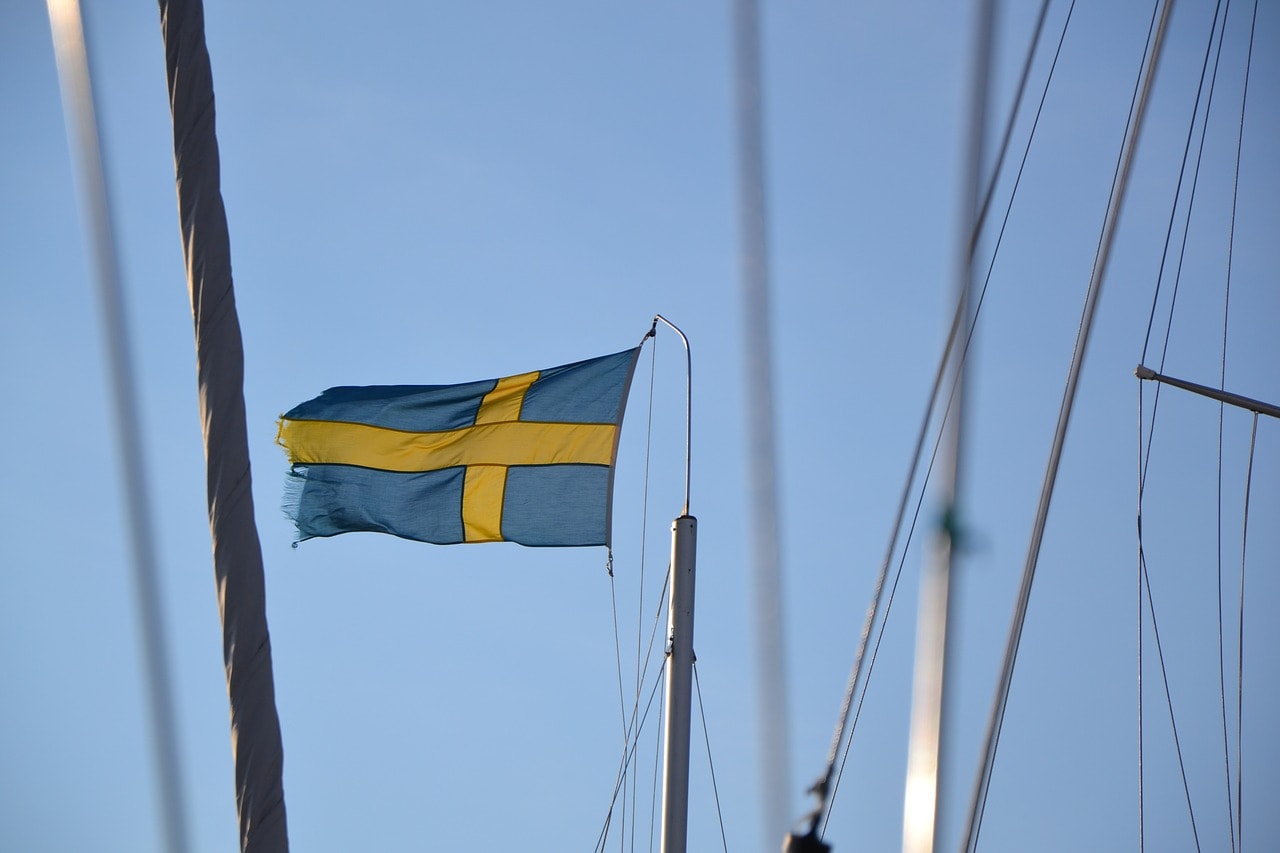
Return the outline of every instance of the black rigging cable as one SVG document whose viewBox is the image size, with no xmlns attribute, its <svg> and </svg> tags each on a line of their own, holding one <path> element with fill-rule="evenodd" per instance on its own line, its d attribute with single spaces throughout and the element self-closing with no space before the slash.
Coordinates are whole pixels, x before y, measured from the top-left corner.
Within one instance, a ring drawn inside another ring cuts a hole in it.
<svg viewBox="0 0 1280 853">
<path fill-rule="evenodd" d="M 992 174 L 977 213 L 969 247 L 970 256 L 975 253 L 978 239 L 996 188 L 997 182 L 1011 139 L 1019 109 L 1028 84 L 1035 54 L 1038 49 L 1049 7 L 1049 0 L 1042 0 L 1041 5 L 1023 63 L 1018 83 L 1012 100 L 1013 108 L 1001 139 L 994 162 Z"/>
<path fill-rule="evenodd" d="M 1074 0 L 1067 14 L 1024 149 L 987 268 L 983 283 L 959 358 L 966 359 L 1002 243 L 1047 97 L 1054 75 L 1074 6 Z M 923 479 L 887 602 L 856 708 L 850 726 L 850 734 L 842 754 L 840 767 L 830 796 L 833 800 L 845 767 L 856 727 L 897 588 L 914 533 L 941 441 L 939 432 Z M 1042 8 L 1025 62 L 1018 92 L 1013 101 L 1015 108 L 1006 127 L 998 161 L 1002 165 L 1021 102 L 1030 69 L 1041 36 L 1047 3 Z M 984 219 L 999 173 L 998 167 L 993 174 L 982 210 Z M 955 389 L 953 385 L 941 420 L 944 425 L 949 416 Z M 899 519 L 895 532 L 902 526 Z"/>
<path fill-rule="evenodd" d="M 1217 465 L 1217 545 L 1216 552 L 1218 607 L 1218 661 L 1219 689 L 1229 833 L 1232 851 L 1236 850 L 1236 824 L 1233 812 L 1233 795 L 1225 675 L 1225 640 L 1224 633 L 1222 507 L 1223 503 L 1222 466 L 1225 411 L 1225 403 L 1220 401 L 1218 418 Z M 1245 108 L 1247 97 L 1249 71 L 1257 6 L 1255 0 L 1242 90 L 1233 175 L 1232 204 L 1228 237 L 1222 330 L 1219 390 L 1225 391 L 1231 280 L 1235 225 L 1239 191 L 1239 179 Z"/>
<path fill-rule="evenodd" d="M 1213 97 L 1230 0 L 1223 10 L 1221 29 L 1218 25 L 1218 12 L 1223 3 L 1218 0 L 1202 66 L 1200 80 L 1189 126 L 1179 176 L 1171 211 L 1153 305 L 1152 317 L 1171 241 L 1174 222 L 1181 193 L 1182 179 L 1186 172 L 1191 141 L 1193 137 L 1201 98 L 1205 91 L 1204 83 L 1216 30 L 1218 37 L 1218 44 L 1207 92 L 1205 109 L 1184 220 L 1168 315 L 1162 347 L 1160 363 L 1162 373 L 1171 337 L 1172 322 L 1181 280 L 1191 219 L 1194 208 Z M 1143 359 L 1144 364 L 1148 343 L 1144 342 Z M 1156 400 L 1153 404 L 1153 417 L 1159 391 L 1158 386 Z M 1149 324 L 1147 336 L 1149 342 L 1151 328 Z"/>
<path fill-rule="evenodd" d="M 972 849 L 976 844 L 1014 671 L 1039 555 L 1082 367 L 1108 266 L 1117 223 L 1123 207 L 1130 172 L 1172 10 L 1172 0 L 1167 0 L 1159 10 L 1159 21 L 1153 23 L 1131 106 L 1092 269 L 1046 469 L 1000 675 L 996 697 L 988 722 L 981 767 L 965 829 L 966 849 Z"/>
<path fill-rule="evenodd" d="M 1145 365 L 1161 289 L 1175 221 L 1188 159 L 1201 97 L 1204 89 L 1204 81 L 1213 44 L 1213 36 L 1217 26 L 1218 12 L 1222 0 L 1218 0 L 1214 12 L 1214 25 L 1211 30 L 1202 64 L 1201 74 L 1184 147 L 1178 181 L 1176 186 L 1159 267 L 1156 278 L 1156 285 L 1142 351 L 1141 363 Z M 1170 303 L 1170 326 L 1176 301 L 1178 276 L 1176 276 Z M 1159 398 L 1159 386 L 1157 386 L 1153 403 L 1152 420 L 1153 424 Z M 1163 367 L 1168 342 L 1168 331 L 1167 327 L 1161 361 Z M 1153 437 L 1149 431 L 1147 440 L 1149 449 Z M 1191 206 L 1189 202 L 1188 207 L 1188 221 Z"/>
<path fill-rule="evenodd" d="M 1248 500 L 1258 415 L 1255 411 L 1251 436 L 1242 539 L 1241 572 L 1238 623 L 1237 674 L 1237 741 L 1236 828 L 1235 833 L 1243 848 L 1242 793 L 1242 742 L 1244 575 L 1245 551 L 1247 543 L 1247 528 Z M 1229 232 L 1227 268 L 1227 292 L 1229 296 L 1237 203 L 1239 191 L 1239 179 L 1245 111 L 1256 27 L 1258 2 L 1255 0 L 1251 19 L 1249 43 L 1246 55 L 1244 80 L 1242 88 L 1240 117 L 1238 129 L 1233 187 L 1231 222 Z M 1224 383 L 1225 379 L 1225 337 L 1226 311 L 1224 307 Z"/>
<path fill-rule="evenodd" d="M 643 618 L 644 586 L 647 549 L 647 510 L 648 502 L 654 391 L 656 371 L 656 354 L 659 339 L 651 331 L 649 337 L 653 339 L 646 427 L 646 455 L 641 518 L 641 554 L 639 572 L 636 632 L 636 677 L 633 715 L 640 699 L 643 679 L 641 649 L 643 632 Z M 632 779 L 632 819 L 631 848 L 634 852 L 637 817 L 635 799 L 638 793 L 638 768 L 633 766 Z M 639 733 L 638 729 L 635 734 L 638 743 Z M 656 620 L 653 634 L 658 629 Z M 652 649 L 652 634 L 649 648 Z M 652 828 L 649 836 L 652 843 Z"/>
<path fill-rule="evenodd" d="M 659 767 L 661 763 L 661 758 L 665 717 L 659 716 L 654 742 L 654 760 L 653 764 L 654 770 L 652 778 L 649 824 L 649 853 L 653 852 L 653 842 L 657 834 L 654 830 L 657 811 Z M 661 680 L 663 685 L 659 693 L 659 705 L 665 705 L 665 680 Z"/>
<path fill-rule="evenodd" d="M 1230 754 L 1225 676 L 1225 652 L 1223 598 L 1223 529 L 1223 459 L 1224 427 L 1226 404 L 1219 400 L 1216 471 L 1216 546 L 1217 602 L 1217 637 L 1219 692 L 1229 833 L 1232 852 L 1236 851 Z M 1225 390 L 1225 381 L 1230 293 L 1230 260 L 1228 270 L 1224 298 L 1222 348 L 1219 390 Z"/>
<path fill-rule="evenodd" d="M 1244 589 L 1247 548 L 1248 518 L 1253 464 L 1256 442 L 1258 412 L 1253 413 L 1246 480 L 1241 543 L 1241 570 L 1240 574 L 1237 667 L 1237 756 L 1236 813 L 1238 828 L 1237 836 L 1243 849 L 1243 830 L 1242 807 L 1243 799 L 1242 756 L 1243 660 L 1244 615 Z"/>
<path fill-rule="evenodd" d="M 644 727 L 656 693 L 665 695 L 665 682 L 662 671 L 659 670 L 642 714 L 638 700 L 624 734 L 625 748 L 617 773 L 608 811 L 595 850 L 603 851 L 614 809 L 625 784 L 625 777 L 639 745 L 639 736 Z M 640 680 L 643 685 L 648 676 L 649 666 L 655 641 L 661 621 L 671 574 L 669 565 L 659 597 Z M 657 735 L 660 746 L 663 715 L 659 715 L 658 731 Z"/>
<path fill-rule="evenodd" d="M 1178 181 L 1176 186 L 1159 267 L 1140 362 L 1145 364 L 1164 277 L 1175 220 L 1192 139 L 1210 53 L 1212 49 L 1214 29 L 1211 29 L 1202 66 L 1200 80 L 1185 143 Z M 1188 205 L 1181 249 L 1175 275 L 1164 339 L 1161 351 L 1160 368 L 1162 373 L 1166 357 L 1181 276 L 1182 260 L 1185 254 L 1186 235 L 1194 200 L 1194 192 L 1200 160 L 1198 156 L 1191 196 Z M 1145 478 L 1145 471 L 1154 441 L 1154 430 L 1160 397 L 1161 386 L 1157 385 L 1154 394 L 1143 467 Z M 1220 0 L 1214 11 L 1214 26 L 1216 29 L 1218 8 L 1222 5 Z M 1202 154 L 1204 133 L 1202 128 L 1201 149 Z M 1206 109 L 1205 128 L 1208 118 Z"/>
<path fill-rule="evenodd" d="M 620 641 L 618 629 L 618 612 L 616 600 L 616 584 L 613 569 L 611 549 L 607 561 L 607 569 L 609 578 L 612 619 L 619 704 L 620 702 L 620 719 L 624 738 L 623 745 L 623 752 L 624 760 L 630 744 L 630 735 L 628 725 L 625 702 L 620 655 Z M 624 808 L 622 817 L 623 831 L 625 833 L 626 818 L 625 813 L 625 793 L 624 795 Z"/>
<path fill-rule="evenodd" d="M 692 666 L 695 688 L 698 703 L 710 771 L 713 794 L 720 831 L 723 850 L 728 853 L 727 840 L 725 832 L 723 816 L 719 798 L 711 747 L 700 685 L 696 656 Z"/>
<path fill-rule="evenodd" d="M 638 770 L 632 759 L 639 744 L 639 738 L 650 707 L 646 705 L 642 719 L 640 705 L 666 598 L 670 575 L 670 566 L 666 573 L 651 626 L 647 648 L 643 646 L 643 591 L 647 549 L 645 539 L 649 493 L 654 385 L 657 346 L 655 338 L 651 359 L 641 514 L 641 540 L 639 573 L 640 597 L 637 614 L 636 679 L 635 694 L 629 718 L 625 703 L 620 651 L 620 641 L 612 553 L 608 557 L 607 569 L 610 580 L 616 670 L 623 736 L 623 751 L 608 812 L 596 848 L 602 851 L 613 817 L 614 810 L 620 798 L 622 803 L 620 843 L 625 845 L 628 839 L 627 819 L 628 799 L 631 812 L 630 843 L 634 850 L 638 815 L 636 801 L 639 789 Z M 649 703 L 654 699 L 651 689 Z M 652 837 L 652 806 L 651 802 L 651 833 Z M 660 672 L 657 682 L 662 681 Z"/>
<path fill-rule="evenodd" d="M 637 741 L 629 741 L 629 747 L 625 753 L 617 775 L 608 810 L 594 850 L 602 853 L 606 841 L 614 810 L 624 783 L 625 777 L 635 753 Z M 656 678 L 641 716 L 637 730 L 642 729 L 652 707 L 654 698 L 664 681 L 662 678 Z"/>
<path fill-rule="evenodd" d="M 651 363 L 647 417 L 646 444 L 642 496 L 639 574 L 640 598 L 637 613 L 636 680 L 633 708 L 638 705 L 642 689 L 641 680 L 640 652 L 643 618 L 643 584 L 646 552 L 647 509 L 649 486 L 654 380 L 657 343 L 655 336 L 651 354 Z M 625 700 L 620 652 L 620 637 L 618 627 L 618 612 L 612 550 L 610 549 L 607 557 L 606 570 L 609 577 L 615 659 L 621 725 L 624 738 L 624 757 L 629 747 L 630 735 Z M 624 779 L 622 831 L 625 836 L 626 828 L 626 800 Z M 634 812 L 634 792 L 632 806 Z"/>
<path fill-rule="evenodd" d="M 1220 0 L 1215 6 L 1213 20 L 1202 64 L 1199 83 L 1186 138 L 1178 181 L 1173 201 L 1146 333 L 1143 346 L 1143 363 L 1149 347 L 1174 225 L 1180 198 L 1201 98 L 1205 96 L 1205 107 L 1197 153 L 1192 174 L 1173 285 L 1159 364 L 1164 365 L 1170 341 L 1172 324 L 1187 245 L 1190 222 L 1195 206 L 1196 193 L 1220 62 L 1230 4 L 1229 0 L 1224 9 Z M 1219 689 L 1222 719 L 1223 751 L 1230 841 L 1232 850 L 1236 850 L 1236 828 L 1229 814 L 1232 801 L 1231 772 L 1226 713 L 1225 670 L 1224 661 L 1221 552 L 1222 548 L 1221 525 L 1223 408 L 1220 403 L 1219 420 L 1217 476 L 1218 502 L 1217 514 L 1218 548 L 1218 607 L 1217 611 L 1218 625 Z M 1152 450 L 1160 390 L 1158 385 L 1153 400 L 1150 425 L 1144 453 L 1140 442 L 1140 468 L 1139 505 Z M 1223 321 L 1223 342 L 1220 376 L 1220 387 L 1225 387 L 1227 319 L 1229 306 L 1230 268 L 1230 239 L 1228 253 L 1228 270 Z M 1173 733 L 1194 837 L 1196 833 L 1194 815 L 1175 723 Z M 1147 599 L 1151 609 L 1154 630 L 1155 613 L 1150 584 L 1141 543 L 1141 524 L 1139 519 L 1139 563 L 1142 574 L 1139 587 L 1145 579 Z M 1161 655 L 1161 670 L 1165 683 L 1171 721 L 1173 717 L 1172 701 L 1168 689 L 1168 678 Z M 1205 94 L 1205 80 L 1211 52 L 1214 56 L 1213 69 Z M 1139 759 L 1139 795 L 1141 801 L 1141 745 Z M 1237 150 L 1236 169 L 1236 183 L 1238 189 L 1239 150 Z M 1232 235 L 1234 230 L 1235 197 L 1233 194 L 1232 219 Z M 1139 702 L 1139 722 L 1141 738 L 1141 688 Z M 1139 637 L 1142 632 L 1141 612 L 1139 618 Z M 1214 51 L 1214 36 L 1217 32 L 1217 47 Z M 1219 9 L 1223 11 L 1219 27 Z M 1158 632 L 1156 638 L 1159 651 Z M 1241 113 L 1241 127 L 1244 121 Z"/>
<path fill-rule="evenodd" d="M 642 491 L 641 526 L 641 547 L 639 567 L 638 596 L 636 630 L 636 657 L 635 661 L 636 675 L 634 703 L 638 704 L 642 689 L 641 648 L 642 644 L 646 558 L 647 552 L 647 511 L 648 503 L 654 392 L 656 369 L 656 356 L 658 341 L 656 335 L 651 335 L 652 341 L 646 432 L 644 479 Z M 636 823 L 635 798 L 638 792 L 637 778 L 633 770 L 632 811 L 632 846 L 634 850 L 634 835 Z"/>
<path fill-rule="evenodd" d="M 625 746 L 604 826 L 599 844 L 603 844 L 611 821 L 614 808 L 625 785 L 625 777 L 639 744 L 639 736 L 647 719 L 656 686 L 650 690 L 649 698 L 641 716 L 638 699 L 624 733 Z M 666 601 L 670 575 L 669 565 L 663 587 L 658 600 L 653 624 L 641 674 L 642 685 L 647 679 L 652 652 Z M 664 684 L 661 669 L 655 679 L 656 685 Z M 604 849 L 598 845 L 597 850 Z"/>
<path fill-rule="evenodd" d="M 1194 841 L 1197 851 L 1201 850 L 1199 841 L 1194 812 L 1181 746 L 1172 699 L 1170 686 L 1159 632 L 1147 563 L 1140 544 L 1140 570 L 1145 584 L 1146 600 L 1151 619 L 1158 661 L 1162 679 L 1176 753 Z"/>
</svg>

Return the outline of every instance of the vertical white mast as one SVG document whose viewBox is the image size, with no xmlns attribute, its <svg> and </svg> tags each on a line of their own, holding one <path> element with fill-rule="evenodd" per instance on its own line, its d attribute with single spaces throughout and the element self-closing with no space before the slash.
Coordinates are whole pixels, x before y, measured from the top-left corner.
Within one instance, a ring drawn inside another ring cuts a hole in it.
<svg viewBox="0 0 1280 853">
<path fill-rule="evenodd" d="M 696 518 L 685 513 L 672 522 L 671 589 L 669 609 L 664 750 L 664 778 L 661 853 L 685 853 L 687 844 L 690 735 L 692 682 L 696 546 Z"/>
</svg>

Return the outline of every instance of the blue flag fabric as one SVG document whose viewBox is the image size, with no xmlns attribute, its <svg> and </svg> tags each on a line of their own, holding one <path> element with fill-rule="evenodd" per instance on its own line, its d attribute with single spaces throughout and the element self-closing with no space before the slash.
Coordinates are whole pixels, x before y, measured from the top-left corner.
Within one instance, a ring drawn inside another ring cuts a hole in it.
<svg viewBox="0 0 1280 853">
<path fill-rule="evenodd" d="M 356 531 L 382 532 L 435 544 L 509 541 L 531 546 L 609 545 L 614 462 L 627 395 L 640 347 L 615 354 L 500 379 L 443 386 L 376 386 L 332 388 L 281 416 L 277 440 L 286 451 L 292 467 L 286 479 L 285 511 L 297 525 L 298 541 Z"/>
</svg>

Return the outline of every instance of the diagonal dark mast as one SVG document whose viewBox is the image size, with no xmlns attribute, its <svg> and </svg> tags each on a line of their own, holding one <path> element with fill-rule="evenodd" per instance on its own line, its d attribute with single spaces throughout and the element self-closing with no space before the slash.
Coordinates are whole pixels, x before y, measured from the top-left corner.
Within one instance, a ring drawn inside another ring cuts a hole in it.
<svg viewBox="0 0 1280 853">
<path fill-rule="evenodd" d="M 178 204 L 189 291 L 194 318 L 200 410 L 207 465 L 207 494 L 231 717 L 231 739 L 235 765 L 236 802 L 242 851 L 288 851 L 287 828 L 282 782 L 282 743 L 274 696 L 270 641 L 266 621 L 263 564 L 253 509 L 243 386 L 243 350 L 232 285 L 228 229 L 221 195 L 212 80 L 201 0 L 159 0 L 173 125 Z"/>
</svg>

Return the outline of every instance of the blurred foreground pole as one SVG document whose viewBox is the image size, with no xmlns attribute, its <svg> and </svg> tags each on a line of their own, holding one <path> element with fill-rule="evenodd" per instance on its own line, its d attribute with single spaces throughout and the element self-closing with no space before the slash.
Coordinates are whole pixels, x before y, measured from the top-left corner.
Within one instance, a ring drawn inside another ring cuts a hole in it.
<svg viewBox="0 0 1280 853">
<path fill-rule="evenodd" d="M 756 690 L 761 762 L 761 810 L 763 850 L 776 851 L 788 828 L 790 783 L 788 757 L 785 665 L 776 476 L 765 198 L 758 0 L 734 0 L 734 11 L 737 112 L 745 393 L 747 404 L 749 514 L 756 670 Z"/>
<path fill-rule="evenodd" d="M 166 637 L 151 526 L 145 459 L 142 449 L 126 313 L 124 305 L 83 24 L 78 0 L 47 0 L 69 140 L 92 262 L 96 267 L 99 300 L 116 420 L 116 431 L 134 567 L 134 583 L 138 604 L 159 792 L 161 799 L 165 849 L 171 853 L 183 853 L 188 849 L 182 777 L 177 746 Z"/>
<path fill-rule="evenodd" d="M 207 494 L 228 686 L 241 850 L 259 853 L 277 853 L 288 849 L 285 807 L 282 784 L 282 744 L 274 696 L 270 641 L 267 627 L 262 556 L 254 519 L 243 391 L 243 349 L 233 293 L 227 223 L 220 192 L 220 169 L 215 130 L 214 97 L 201 0 L 159 0 L 174 134 L 175 165 L 182 240 L 195 327 L 199 400 L 207 466 Z"/>
<path fill-rule="evenodd" d="M 948 704 L 946 668 L 950 635 L 949 617 L 953 602 L 950 590 L 963 518 L 960 506 L 965 418 L 966 347 L 953 348 L 949 372 L 953 392 L 950 416 L 943 419 L 937 483 L 938 521 L 920 583 L 906 787 L 904 796 L 903 853 L 934 853 L 943 848 L 938 835 L 946 801 L 940 782 L 943 776 Z M 973 329 L 973 251 L 977 241 L 979 195 L 995 17 L 994 0 L 976 0 L 975 7 L 975 33 L 966 130 L 960 164 L 962 171 L 957 214 L 953 276 L 960 330 Z"/>
</svg>

